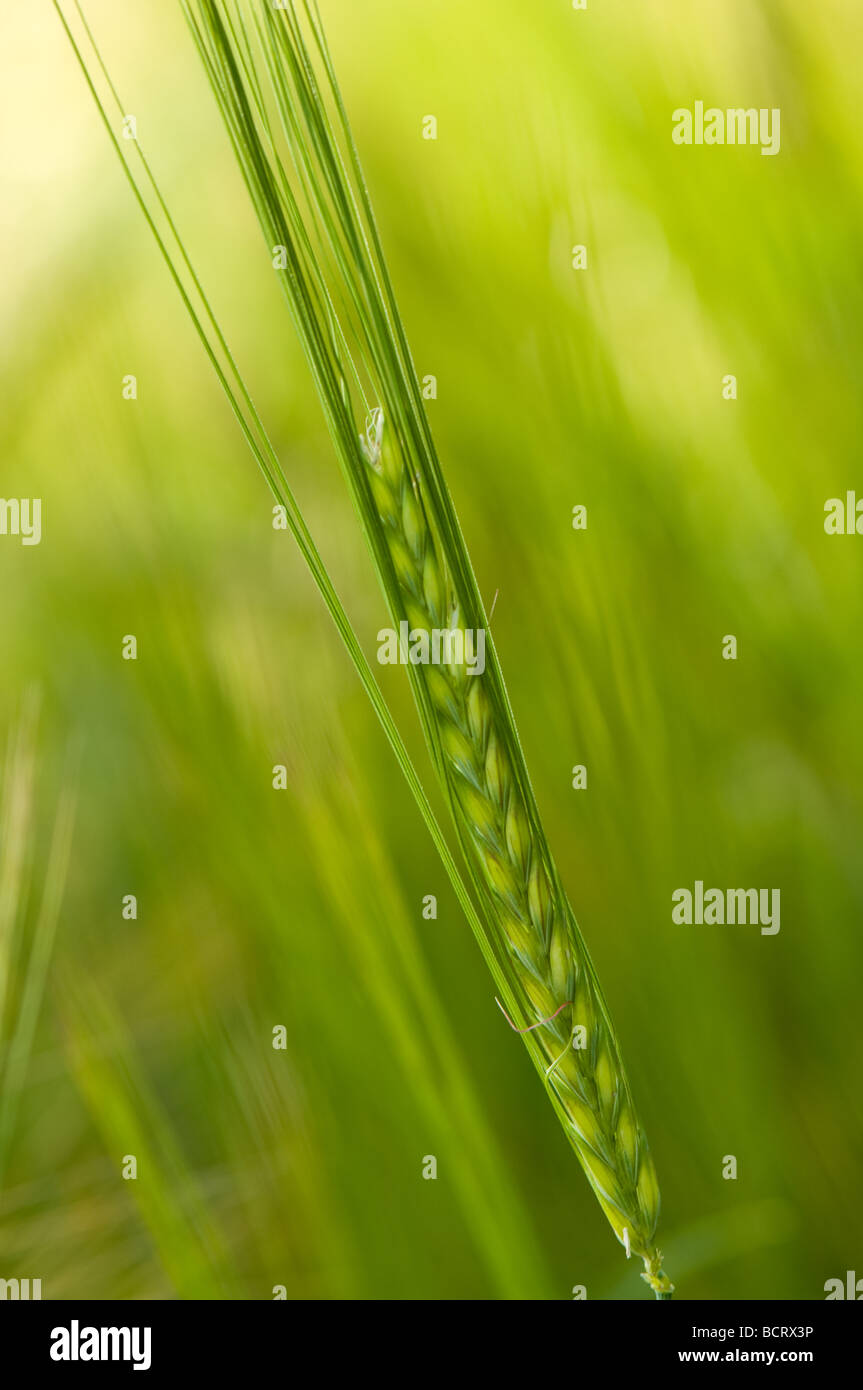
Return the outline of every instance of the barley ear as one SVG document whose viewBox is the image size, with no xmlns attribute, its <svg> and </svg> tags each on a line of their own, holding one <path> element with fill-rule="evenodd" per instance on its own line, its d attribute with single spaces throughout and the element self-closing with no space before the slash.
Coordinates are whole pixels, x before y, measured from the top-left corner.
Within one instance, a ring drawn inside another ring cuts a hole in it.
<svg viewBox="0 0 863 1390">
<path fill-rule="evenodd" d="M 542 827 L 490 634 L 486 629 L 486 670 L 472 676 L 464 663 L 409 666 L 420 715 L 470 871 L 489 945 L 524 1022 L 523 1038 L 550 1091 L 558 1116 L 610 1224 L 625 1250 L 644 1259 L 644 1277 L 659 1298 L 673 1292 L 653 1240 L 659 1216 L 659 1187 L 647 1140 L 637 1116 L 614 1028 L 589 954 L 561 884 Z M 375 523 L 391 558 L 397 586 L 387 590 L 394 623 L 407 619 L 412 628 L 431 630 L 443 623 L 450 631 L 466 633 L 467 618 L 484 619 L 475 594 L 455 588 L 458 556 L 447 565 L 419 474 L 414 474 L 389 436 L 384 411 L 377 407 L 366 428 L 361 446 L 376 511 Z"/>
</svg>

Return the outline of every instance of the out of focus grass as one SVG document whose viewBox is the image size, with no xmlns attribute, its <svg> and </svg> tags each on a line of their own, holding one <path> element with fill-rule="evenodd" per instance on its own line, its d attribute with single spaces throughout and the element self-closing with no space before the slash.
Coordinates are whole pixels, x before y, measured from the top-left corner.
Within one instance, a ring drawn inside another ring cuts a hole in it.
<svg viewBox="0 0 863 1390">
<path fill-rule="evenodd" d="M 823 502 L 863 483 L 859 466 L 861 342 L 859 23 L 840 2 L 619 0 L 577 14 L 561 3 L 339 3 L 322 4 L 420 370 L 440 380 L 431 415 L 483 591 L 500 591 L 493 624 L 541 807 L 620 1030 L 663 1186 L 665 1250 L 685 1297 L 816 1297 L 859 1258 L 863 1126 L 857 1060 L 862 882 L 861 540 L 824 536 Z M 7 217 L 2 227 L 0 495 L 44 498 L 44 539 L 37 549 L 0 537 L 0 747 L 33 683 L 43 690 L 31 841 L 38 904 L 70 736 L 81 740 L 75 845 L 47 994 L 26 1073 L 0 1208 L 4 1277 L 42 1277 L 45 1297 L 252 1297 L 482 1297 L 648 1296 L 618 1255 L 521 1049 L 496 1010 L 489 981 L 377 726 L 290 542 L 270 527 L 270 506 L 112 158 L 49 6 L 6 6 L 0 127 Z M 131 8 L 93 0 L 89 15 L 369 653 L 384 611 L 320 418 L 203 81 L 172 0 Z M 670 111 L 694 102 L 782 107 L 782 153 L 674 148 Z M 670 892 L 695 880 L 782 888 L 781 933 L 671 926 Z M 402 672 L 382 674 L 421 759 Z M 588 273 L 569 269 L 573 243 L 589 245 Z M 570 790 L 572 764 L 588 764 L 588 791 Z M 138 635 L 138 663 L 120 661 L 124 634 Z M 737 634 L 739 661 L 720 660 L 723 634 Z M 271 790 L 272 764 L 288 765 L 289 790 Z M 721 401 L 725 373 L 739 376 L 739 401 Z M 419 138 L 426 113 L 439 117 L 438 142 Z M 586 533 L 569 525 L 576 502 L 589 507 Z M 723 1155 L 738 1156 L 738 1181 L 722 1181 Z M 120 1176 L 127 1153 L 140 1158 L 136 1183 Z M 438 920 L 420 915 L 426 893 L 439 895 Z M 121 381 L 138 376 L 139 401 L 122 400 Z M 421 1178 L 426 1154 L 438 1156 L 438 1180 Z M 127 893 L 139 897 L 137 921 L 120 914 Z"/>
</svg>

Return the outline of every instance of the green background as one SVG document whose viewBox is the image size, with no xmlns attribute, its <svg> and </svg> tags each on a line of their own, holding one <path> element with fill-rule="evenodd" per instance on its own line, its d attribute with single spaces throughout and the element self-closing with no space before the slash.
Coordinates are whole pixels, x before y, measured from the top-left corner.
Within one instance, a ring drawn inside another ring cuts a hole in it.
<svg viewBox="0 0 863 1390">
<path fill-rule="evenodd" d="M 825 1281 L 863 1267 L 859 1192 L 863 1139 L 860 1067 L 863 539 L 824 535 L 824 501 L 860 488 L 863 150 L 858 91 L 863 15 L 840 0 L 592 0 L 583 14 L 563 0 L 321 0 L 419 373 L 439 379 L 429 415 L 487 604 L 526 754 L 552 845 L 611 1006 L 664 1193 L 659 1242 L 680 1297 L 823 1299 Z M 78 804 L 71 863 L 42 1010 L 9 1143 L 0 1211 L 0 1277 L 42 1277 L 44 1298 L 273 1297 L 450 1298 L 650 1296 L 611 1235 L 522 1048 L 494 1005 L 493 986 L 381 732 L 289 536 L 271 529 L 271 503 L 130 194 L 50 3 L 2 4 L 0 295 L 0 496 L 43 498 L 42 545 L 0 537 L 0 755 L 39 691 L 17 908 L 0 935 L 0 960 L 11 979 L 0 1050 L 8 1072 L 59 796 L 73 784 Z M 373 659 L 386 610 L 257 228 L 177 4 L 91 0 L 86 12 L 364 646 Z M 670 113 L 694 104 L 781 108 L 782 149 L 674 147 Z M 673 926 L 670 893 L 699 879 L 709 886 L 781 888 L 782 928 Z M 381 679 L 430 788 L 432 780 L 402 670 L 381 668 Z M 124 635 L 137 635 L 138 662 L 120 659 Z M 275 763 L 288 766 L 288 791 L 271 789 Z M 121 900 L 137 894 L 138 921 L 122 920 Z M 138 1156 L 138 1181 L 122 1181 L 125 1154 Z M 573 765 L 588 766 L 587 790 L 571 789 Z M 725 374 L 738 376 L 738 401 L 722 400 Z M 420 138 L 425 115 L 438 117 L 438 141 Z M 722 660 L 724 635 L 737 636 L 738 661 Z M 577 243 L 588 247 L 587 271 L 570 268 Z M 126 373 L 138 377 L 138 401 L 121 396 Z M 588 507 L 587 531 L 571 527 L 575 504 Z M 427 893 L 438 895 L 437 921 L 420 913 Z M 422 1179 L 424 1156 L 437 1156 L 437 1181 Z"/>
</svg>

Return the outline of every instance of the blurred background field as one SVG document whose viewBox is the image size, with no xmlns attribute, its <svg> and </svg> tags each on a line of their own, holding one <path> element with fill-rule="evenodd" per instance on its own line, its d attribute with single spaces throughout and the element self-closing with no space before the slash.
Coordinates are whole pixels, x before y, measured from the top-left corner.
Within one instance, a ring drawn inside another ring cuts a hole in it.
<svg viewBox="0 0 863 1390">
<path fill-rule="evenodd" d="M 840 0 L 607 0 L 575 13 L 566 0 L 320 0 L 419 371 L 440 383 L 428 410 L 484 594 L 498 596 L 493 625 L 540 807 L 617 1024 L 664 1194 L 660 1243 L 681 1297 L 822 1299 L 826 1279 L 862 1271 L 860 1025 L 863 787 L 863 539 L 824 535 L 824 501 L 863 487 L 860 453 L 863 352 L 862 148 L 858 92 L 863 16 Z M 9 976 L 0 1058 L 7 1095 L 46 879 L 57 807 L 74 782 L 77 808 L 68 880 L 14 1121 L 0 1107 L 0 1277 L 42 1277 L 44 1297 L 241 1297 L 476 1298 L 650 1297 L 610 1234 L 520 1044 L 495 1008 L 492 984 L 376 722 L 289 537 L 271 528 L 271 503 L 133 201 L 50 4 L 1 1 L 0 496 L 43 498 L 42 545 L 0 537 L 0 750 L 8 794 L 0 879 L 0 976 Z M 90 0 L 86 12 L 369 656 L 385 611 L 284 306 L 177 4 Z M 782 108 L 782 153 L 673 146 L 671 110 L 694 103 Z M 672 925 L 671 892 L 694 883 L 781 888 L 782 931 Z M 382 684 L 432 785 L 403 672 L 382 667 Z M 138 662 L 120 660 L 123 635 L 137 635 Z M 588 789 L 571 789 L 572 765 L 588 766 Z M 575 243 L 588 246 L 588 270 L 570 268 Z M 721 399 L 725 374 L 738 376 L 739 400 Z M 138 1181 L 121 1179 L 124 1155 L 138 1156 Z M 288 766 L 288 790 L 271 789 L 275 763 Z M 420 138 L 425 115 L 438 117 L 438 141 Z M 738 637 L 738 661 L 720 658 L 727 633 Z M 137 895 L 138 920 L 122 919 L 123 895 Z M 571 529 L 574 505 L 588 507 L 587 531 Z M 424 1155 L 438 1157 L 437 1181 L 422 1179 Z M 427 893 L 439 897 L 436 922 L 420 913 Z M 127 373 L 138 377 L 137 402 L 121 395 Z"/>
</svg>

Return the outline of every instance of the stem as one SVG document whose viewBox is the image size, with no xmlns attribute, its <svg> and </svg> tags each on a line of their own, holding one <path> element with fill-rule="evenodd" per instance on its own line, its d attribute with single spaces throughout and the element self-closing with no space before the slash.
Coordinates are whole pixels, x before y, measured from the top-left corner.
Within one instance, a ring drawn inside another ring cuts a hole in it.
<svg viewBox="0 0 863 1390">
<path fill-rule="evenodd" d="M 662 1267 L 662 1256 L 660 1251 L 655 1248 L 644 1258 L 645 1270 L 642 1277 L 654 1291 L 655 1297 L 658 1301 L 672 1300 L 674 1287 Z"/>
</svg>

